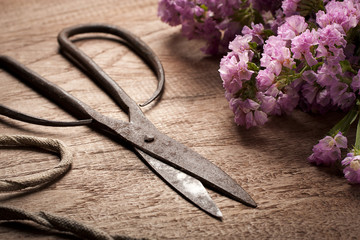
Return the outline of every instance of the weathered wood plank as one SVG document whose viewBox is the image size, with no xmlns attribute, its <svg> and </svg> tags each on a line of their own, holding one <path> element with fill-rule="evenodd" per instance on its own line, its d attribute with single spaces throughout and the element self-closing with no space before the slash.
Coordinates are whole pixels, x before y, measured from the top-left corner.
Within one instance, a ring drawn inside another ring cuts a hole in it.
<svg viewBox="0 0 360 240">
<path fill-rule="evenodd" d="M 144 108 L 146 114 L 160 130 L 202 154 L 226 171 L 252 195 L 259 205 L 257 209 L 248 208 L 215 192 L 208 191 L 224 214 L 225 219 L 221 222 L 210 217 L 180 197 L 147 168 L 131 151 L 86 127 L 65 128 L 38 127 L 0 117 L 0 134 L 25 134 L 62 139 L 74 153 L 74 166 L 68 174 L 50 186 L 30 193 L 0 194 L 0 203 L 33 211 L 46 211 L 78 220 L 115 234 L 162 239 L 262 239 L 266 238 L 283 239 L 291 238 L 304 239 L 354 239 L 359 237 L 358 224 L 360 220 L 360 192 L 358 187 L 349 185 L 337 172 L 311 166 L 306 160 L 312 146 L 340 118 L 335 113 L 324 116 L 312 116 L 297 111 L 285 118 L 274 118 L 265 126 L 257 129 L 245 130 L 236 126 L 232 120 L 233 116 L 227 105 L 217 70 L 219 59 L 204 56 L 199 50 L 200 44 L 194 41 L 190 42 L 181 37 L 177 28 L 172 28 L 161 22 L 156 16 L 157 0 L 116 1 L 112 0 L 67 0 L 61 1 L 31 0 L 0 1 L 0 53 L 12 56 L 105 114 L 126 119 L 126 115 L 100 90 L 77 69 L 58 54 L 57 33 L 63 28 L 71 25 L 96 21 L 119 25 L 130 30 L 142 38 L 159 56 L 165 68 L 167 80 L 164 94 L 160 102 Z M 156 87 L 156 78 L 148 68 L 129 50 L 113 41 L 99 40 L 86 40 L 76 43 L 93 58 L 139 103 L 147 99 Z M 68 120 L 73 118 L 1 70 L 0 103 L 40 117 L 59 120 Z M 39 170 L 55 163 L 57 158 L 50 154 L 25 150 L 0 148 L 0 176 L 10 176 Z M 17 224 L 0 224 L 0 239 L 60 239 L 66 236 L 45 234 L 35 228 Z"/>
</svg>

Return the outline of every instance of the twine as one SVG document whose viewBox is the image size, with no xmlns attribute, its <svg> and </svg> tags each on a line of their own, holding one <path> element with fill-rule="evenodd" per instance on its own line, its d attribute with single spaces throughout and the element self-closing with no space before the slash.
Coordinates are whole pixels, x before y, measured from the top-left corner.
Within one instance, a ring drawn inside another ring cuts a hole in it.
<svg viewBox="0 0 360 240">
<path fill-rule="evenodd" d="M 70 168 L 72 163 L 72 159 L 71 154 L 63 142 L 53 139 L 36 137 L 32 136 L 15 135 L 11 136 L 5 135 L 0 135 L 0 146 L 18 146 L 35 147 L 58 153 L 60 154 L 60 161 L 54 168 L 37 173 L 28 175 L 21 177 L 16 177 L 5 179 L 0 179 L 0 191 L 12 191 L 19 190 L 30 187 L 33 187 L 50 182 L 50 181 L 54 180 L 67 172 Z"/>
<path fill-rule="evenodd" d="M 50 182 L 63 175 L 70 169 L 72 162 L 72 155 L 66 147 L 64 143 L 58 140 L 32 136 L 14 135 L 10 136 L 6 135 L 0 135 L 0 146 L 18 146 L 35 147 L 58 153 L 60 156 L 60 161 L 54 168 L 37 173 L 21 177 L 17 177 L 5 179 L 0 179 L 0 191 L 14 191 L 45 184 Z M 119 235 L 112 236 L 105 232 L 96 228 L 89 226 L 68 218 L 58 216 L 42 211 L 35 213 L 31 213 L 24 210 L 23 209 L 0 205 L 0 222 L 3 221 L 9 222 L 14 221 L 31 221 L 49 229 L 72 234 L 83 239 L 106 240 L 132 240 L 136 238 Z"/>
</svg>

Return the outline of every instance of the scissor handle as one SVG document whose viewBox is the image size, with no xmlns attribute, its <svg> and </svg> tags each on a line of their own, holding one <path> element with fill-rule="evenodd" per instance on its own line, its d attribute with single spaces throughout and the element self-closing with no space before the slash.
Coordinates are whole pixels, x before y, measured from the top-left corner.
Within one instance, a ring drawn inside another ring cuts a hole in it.
<svg viewBox="0 0 360 240">
<path fill-rule="evenodd" d="M 0 58 L 0 67 L 6 71 L 12 74 L 31 87 L 37 90 L 47 98 L 52 100 L 60 106 L 79 117 L 79 118 L 91 120 L 94 116 L 93 115 L 97 114 L 94 110 L 61 88 L 50 82 L 35 72 L 25 66 L 14 59 L 8 56 L 2 55 Z M 43 125 L 48 125 L 40 123 L 43 120 L 36 119 L 33 122 L 25 119 L 30 117 L 22 113 L 8 114 L 5 113 L 12 110 L 5 107 L 1 113 L 12 118 L 27 122 L 30 122 Z M 25 116 L 25 118 L 18 118 L 19 114 Z M 56 125 L 61 126 L 54 121 L 54 126 Z"/>
<path fill-rule="evenodd" d="M 114 35 L 126 41 L 129 47 L 139 55 L 151 68 L 157 76 L 158 80 L 158 85 L 156 90 L 153 94 L 150 99 L 139 106 L 144 106 L 150 103 L 161 94 L 164 87 L 164 83 L 165 79 L 163 67 L 159 59 L 153 51 L 139 38 L 128 31 L 115 26 L 104 24 L 87 24 L 83 25 L 78 25 L 66 28 L 59 33 L 58 39 L 62 52 L 67 56 L 74 60 L 76 64 L 77 64 L 89 74 L 91 78 L 95 81 L 112 97 L 115 102 L 121 106 L 123 110 L 129 114 L 130 122 L 132 114 L 142 115 L 142 112 L 136 103 L 126 94 L 124 90 L 101 69 L 95 62 L 75 45 L 72 42 L 69 38 L 77 34 L 92 33 L 105 33 Z"/>
</svg>

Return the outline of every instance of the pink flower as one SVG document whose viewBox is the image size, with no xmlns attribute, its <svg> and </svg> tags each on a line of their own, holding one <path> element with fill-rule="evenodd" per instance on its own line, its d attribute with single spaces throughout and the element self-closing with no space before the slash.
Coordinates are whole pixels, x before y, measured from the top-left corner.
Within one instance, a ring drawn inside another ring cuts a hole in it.
<svg viewBox="0 0 360 240">
<path fill-rule="evenodd" d="M 227 1 L 220 0 L 222 1 L 216 0 L 197 0 L 196 3 L 199 4 L 204 4 L 209 10 L 213 12 L 216 17 L 221 16 L 228 16 L 233 14 L 234 13 L 234 9 L 238 9 L 240 4 L 240 1 L 236 0 L 225 0 Z"/>
<path fill-rule="evenodd" d="M 271 100 L 274 99 L 275 101 L 276 102 L 268 106 L 267 110 L 269 115 L 281 115 L 281 109 L 277 101 L 279 94 L 280 96 L 280 90 L 275 86 L 277 85 L 273 84 L 264 92 L 261 94 L 265 95 L 261 98 L 265 100 L 267 96 L 267 100 Z M 272 103 L 271 101 L 270 103 Z M 265 106 L 267 106 L 266 104 Z"/>
<path fill-rule="evenodd" d="M 264 29 L 264 28 L 263 24 L 257 24 L 251 23 L 251 28 L 247 27 L 249 26 L 244 26 L 242 30 L 242 34 L 245 35 L 247 34 L 260 36 L 262 33 Z"/>
<path fill-rule="evenodd" d="M 283 66 L 291 69 L 295 64 L 294 60 L 291 56 L 291 52 L 290 52 L 289 48 L 286 47 L 286 41 L 282 40 L 280 36 L 271 36 L 265 43 L 263 50 L 262 57 L 260 60 L 261 64 L 261 66 L 265 67 L 271 72 L 278 76 L 279 75 L 281 71 Z"/>
<path fill-rule="evenodd" d="M 302 79 L 308 83 L 312 83 L 312 84 L 316 82 L 318 78 L 318 74 L 316 73 L 312 70 L 309 70 L 305 71 L 302 75 Z"/>
<path fill-rule="evenodd" d="M 297 12 L 298 2 L 299 4 L 300 0 L 284 0 L 282 3 L 282 7 L 283 11 L 286 16 L 291 16 L 296 14 Z"/>
<path fill-rule="evenodd" d="M 309 104 L 312 104 L 315 100 L 319 90 L 315 85 L 307 83 L 305 83 L 302 87 L 301 92 L 304 97 Z"/>
<path fill-rule="evenodd" d="M 257 87 L 261 90 L 264 91 L 270 87 L 273 83 L 275 78 L 275 76 L 273 72 L 266 69 L 264 70 L 260 70 L 256 78 Z"/>
<path fill-rule="evenodd" d="M 287 68 L 292 69 L 295 64 L 294 60 L 291 56 L 291 52 L 289 48 L 284 48 L 286 47 L 282 48 L 277 57 L 274 58 L 282 65 Z"/>
<path fill-rule="evenodd" d="M 308 158 L 309 162 L 314 163 L 318 165 L 322 164 L 325 165 L 330 165 L 341 158 L 341 148 L 346 148 L 347 146 L 347 137 L 343 136 L 341 132 L 339 132 L 334 138 L 330 136 L 327 136 L 319 141 L 319 143 L 313 147 L 313 154 Z"/>
<path fill-rule="evenodd" d="M 235 52 L 240 53 L 241 53 L 247 50 L 250 50 L 249 42 L 253 39 L 252 35 L 248 34 L 243 36 L 241 35 L 236 36 L 234 40 L 229 43 L 229 49 Z"/>
<path fill-rule="evenodd" d="M 325 6 L 326 12 L 320 10 L 316 15 L 316 22 L 323 28 L 329 25 L 335 24 L 339 24 L 342 28 L 344 32 L 348 32 L 350 28 L 356 27 L 359 21 L 360 15 L 360 10 L 358 1 L 350 0 L 346 0 L 342 2 L 338 1 L 331 1 Z"/>
<path fill-rule="evenodd" d="M 263 38 L 261 36 L 264 30 L 264 26 L 260 23 L 261 24 L 257 24 L 251 23 L 251 28 L 247 26 L 244 26 L 242 30 L 242 34 L 245 35 L 251 35 L 253 40 L 251 41 L 255 41 L 258 45 L 262 45 L 264 42 Z"/>
<path fill-rule="evenodd" d="M 248 65 L 249 59 L 248 54 L 249 56 L 248 52 L 242 52 L 244 53 L 238 54 L 239 58 L 239 60 L 237 64 L 237 78 L 244 81 L 250 80 L 251 77 L 253 73 L 253 71 L 248 69 Z"/>
<path fill-rule="evenodd" d="M 250 99 L 247 99 L 243 101 L 242 100 L 237 98 L 234 98 L 230 100 L 230 107 L 233 111 L 235 115 L 234 119 L 236 124 L 243 126 L 245 126 L 247 129 L 254 126 L 259 126 L 264 124 L 268 120 L 267 115 L 267 114 L 262 111 L 261 112 L 260 106 L 258 103 Z"/>
<path fill-rule="evenodd" d="M 316 98 L 316 103 L 320 105 L 322 107 L 321 111 L 322 110 L 325 112 L 329 109 L 331 108 L 330 103 L 330 94 L 328 90 L 326 89 L 322 89 L 318 94 Z"/>
<path fill-rule="evenodd" d="M 239 54 L 233 53 L 235 52 L 231 52 L 222 58 L 219 71 L 221 77 L 223 81 L 223 85 L 226 91 L 230 93 L 235 94 L 239 90 L 240 90 L 244 81 L 248 81 L 251 77 L 254 71 L 248 69 L 247 63 L 249 62 L 248 52 L 244 52 Z"/>
<path fill-rule="evenodd" d="M 281 91 L 277 88 L 276 84 L 272 84 L 265 92 L 258 92 L 257 95 L 258 98 L 261 103 L 261 109 L 269 115 L 278 115 L 287 114 L 294 110 L 294 109 L 298 104 L 299 96 L 296 90 L 292 86 L 288 86 L 284 87 Z"/>
<path fill-rule="evenodd" d="M 301 16 L 297 15 L 293 15 L 293 16 L 288 17 L 285 19 L 285 23 L 278 28 L 278 35 L 284 40 L 290 40 L 297 36 L 306 30 L 306 29 L 308 25 L 305 21 L 305 18 Z"/>
<path fill-rule="evenodd" d="M 302 86 L 301 92 L 303 97 L 300 104 L 301 109 L 306 112 L 310 112 L 323 114 L 327 112 L 333 108 L 333 105 L 331 104 L 331 100 L 327 89 L 320 89 L 313 85 L 306 83 Z"/>
<path fill-rule="evenodd" d="M 358 91 L 359 89 L 360 91 L 360 69 L 355 77 L 353 77 L 352 81 L 351 86 L 354 92 Z"/>
<path fill-rule="evenodd" d="M 204 22 L 200 23 L 196 22 L 195 28 L 190 28 L 191 31 L 194 31 L 194 35 L 190 34 L 188 36 L 189 39 L 193 38 L 191 37 L 198 38 L 203 38 L 206 42 L 206 47 L 205 47 L 201 49 L 205 52 L 203 53 L 214 55 L 218 53 L 219 47 L 221 40 L 222 35 L 220 31 L 217 26 L 217 22 L 212 18 L 207 18 Z M 184 24 L 182 30 L 183 32 L 184 30 Z"/>
<path fill-rule="evenodd" d="M 260 105 L 260 109 L 268 115 L 272 113 L 276 105 L 276 101 L 275 97 L 266 95 L 262 92 L 257 92 L 256 96 L 257 98 L 261 103 Z"/>
<path fill-rule="evenodd" d="M 336 84 L 339 80 L 337 76 L 337 75 L 341 75 L 342 73 L 341 67 L 339 63 L 335 64 L 336 65 L 324 63 L 318 71 L 317 74 L 318 74 L 317 83 L 321 85 L 322 87 L 326 86 L 330 87 L 331 85 Z"/>
<path fill-rule="evenodd" d="M 176 2 L 172 2 L 167 0 L 162 0 L 160 1 L 159 2 L 158 11 L 158 15 L 161 19 L 162 21 L 167 23 L 171 26 L 175 26 L 181 24 L 180 17 L 176 8 Z"/>
<path fill-rule="evenodd" d="M 302 60 L 304 57 L 309 66 L 317 65 L 317 61 L 314 57 L 311 51 L 311 47 L 317 45 L 318 43 L 318 36 L 317 31 L 313 29 L 310 33 L 310 31 L 308 28 L 307 30 L 298 36 L 297 36 L 292 40 L 291 45 L 291 50 L 293 54 L 294 59 L 297 59 Z"/>
<path fill-rule="evenodd" d="M 223 82 L 223 86 L 228 93 L 233 94 L 240 90 L 242 86 L 242 82 L 240 79 L 236 78 L 237 72 L 237 62 L 238 64 L 237 58 L 234 53 L 229 53 L 229 54 L 223 57 L 220 64 L 220 68 L 219 70 L 220 76 Z"/>
<path fill-rule="evenodd" d="M 352 106 L 356 98 L 355 94 L 352 92 L 348 92 L 348 86 L 346 83 L 338 82 L 330 86 L 330 96 L 334 104 L 338 105 L 341 109 L 346 110 L 351 106 Z"/>
<path fill-rule="evenodd" d="M 343 48 L 339 48 L 339 46 L 344 47 L 345 47 L 347 42 L 346 41 L 344 37 L 344 34 L 340 31 L 339 30 L 339 25 L 334 24 L 332 25 L 328 25 L 324 28 L 318 30 L 319 38 L 319 45 L 317 49 L 317 57 L 325 57 L 327 62 L 331 64 L 335 64 L 345 59 L 344 51 Z"/>
<path fill-rule="evenodd" d="M 270 36 L 268 40 L 266 41 L 264 46 L 263 49 L 264 54 L 271 56 L 276 54 L 279 48 L 280 49 L 284 47 L 286 47 L 286 43 L 281 37 L 277 36 Z"/>
<path fill-rule="evenodd" d="M 283 90 L 279 92 L 279 94 L 277 98 L 277 103 L 279 106 L 281 110 L 281 114 L 288 114 L 292 112 L 296 107 L 297 106 L 299 101 L 299 97 L 298 93 L 293 87 L 288 85 Z"/>
<path fill-rule="evenodd" d="M 309 111 L 317 113 L 317 112 L 324 113 L 328 111 L 332 106 L 330 103 L 331 100 L 329 92 L 326 88 L 320 87 L 316 82 L 318 78 L 318 74 L 311 70 L 303 72 L 302 79 L 304 82 L 301 88 L 302 100 L 302 104 L 301 106 L 304 111 Z"/>
<path fill-rule="evenodd" d="M 229 41 L 235 37 L 235 34 L 239 34 L 242 26 L 239 22 L 233 21 L 231 20 L 235 10 L 240 8 L 241 1 L 235 0 L 224 1 L 204 0 L 199 0 L 195 1 L 191 0 L 159 0 L 158 15 L 162 20 L 172 26 L 181 25 L 181 33 L 189 39 L 202 39 L 206 41 L 206 46 L 202 49 L 205 53 L 214 55 L 220 52 L 226 52 Z"/>
<path fill-rule="evenodd" d="M 343 170 L 344 175 L 350 183 L 360 183 L 360 155 L 355 155 L 353 154 L 355 153 L 351 152 L 349 153 L 348 153 L 346 158 L 341 162 L 344 167 L 345 165 L 345 168 Z"/>
</svg>

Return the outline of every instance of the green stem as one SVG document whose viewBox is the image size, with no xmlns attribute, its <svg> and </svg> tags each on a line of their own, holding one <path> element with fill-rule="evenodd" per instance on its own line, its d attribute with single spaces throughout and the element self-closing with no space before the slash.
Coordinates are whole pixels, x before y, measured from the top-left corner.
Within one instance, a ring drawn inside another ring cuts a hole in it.
<svg viewBox="0 0 360 240">
<path fill-rule="evenodd" d="M 303 73 L 307 70 L 311 69 L 309 65 L 307 64 L 306 64 L 299 73 L 300 76 L 298 77 L 301 77 Z"/>
<path fill-rule="evenodd" d="M 356 136 L 355 145 L 354 147 L 355 151 L 360 151 L 360 117 L 357 125 Z"/>
<path fill-rule="evenodd" d="M 359 114 L 358 106 L 356 106 L 350 110 L 333 128 L 329 131 L 329 135 L 333 137 L 340 131 L 341 132 L 345 135 L 348 130 L 350 126 L 356 119 Z M 359 126 L 359 124 L 357 125 Z M 359 127 L 357 128 L 359 129 Z M 360 137 L 358 138 L 360 139 Z M 360 142 L 360 140 L 358 141 Z M 360 133 L 359 134 L 360 136 Z"/>
</svg>

